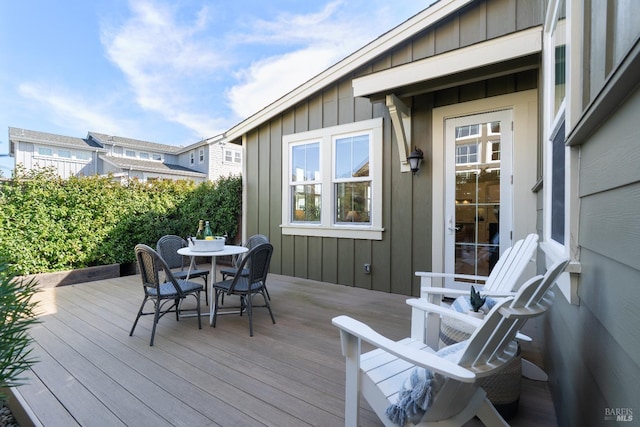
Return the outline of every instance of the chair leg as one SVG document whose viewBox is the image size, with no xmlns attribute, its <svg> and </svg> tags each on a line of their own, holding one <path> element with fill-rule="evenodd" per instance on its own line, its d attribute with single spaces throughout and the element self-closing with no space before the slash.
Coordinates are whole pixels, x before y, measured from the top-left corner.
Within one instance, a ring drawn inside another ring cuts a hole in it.
<svg viewBox="0 0 640 427">
<path fill-rule="evenodd" d="M 253 335 L 252 314 L 252 297 L 251 293 L 246 295 L 247 305 L 247 312 L 249 320 L 249 324 L 250 334 L 251 338 Z"/>
<path fill-rule="evenodd" d="M 197 299 L 196 304 L 198 323 L 199 329 L 202 329 L 201 316 L 201 310 L 200 299 L 201 295 L 199 294 L 202 292 L 198 291 L 197 290 L 196 301 Z"/>
<path fill-rule="evenodd" d="M 499 413 L 491 403 L 487 397 L 485 397 L 483 402 L 476 414 L 483 424 L 489 426 L 503 426 L 508 427 L 509 425 Z"/>
<path fill-rule="evenodd" d="M 154 322 L 153 320 L 152 332 L 150 342 L 150 346 L 153 346 L 154 342 L 154 338 L 157 324 L 159 320 L 160 316 L 159 314 L 160 312 L 160 300 L 156 299 L 154 301 L 155 305 Z"/>
<path fill-rule="evenodd" d="M 205 285 L 204 289 L 205 293 L 205 301 L 207 306 L 209 305 L 208 288 L 208 275 L 205 275 L 204 278 Z"/>
<path fill-rule="evenodd" d="M 131 329 L 129 336 L 132 336 L 137 325 L 138 321 L 142 314 L 144 306 L 146 303 L 148 298 L 145 296 L 139 310 L 136 318 Z"/>
<path fill-rule="evenodd" d="M 266 288 L 263 288 L 263 296 L 265 300 L 266 306 L 267 307 L 273 323 L 274 325 L 276 322 L 273 313 L 270 306 L 268 295 L 268 291 L 266 291 Z M 265 290 L 266 292 L 266 297 L 265 294 Z"/>
<path fill-rule="evenodd" d="M 220 292 L 217 288 L 213 290 L 214 294 L 214 311 L 212 325 L 215 329 L 216 325 L 217 318 L 219 306 L 219 296 Z"/>
</svg>

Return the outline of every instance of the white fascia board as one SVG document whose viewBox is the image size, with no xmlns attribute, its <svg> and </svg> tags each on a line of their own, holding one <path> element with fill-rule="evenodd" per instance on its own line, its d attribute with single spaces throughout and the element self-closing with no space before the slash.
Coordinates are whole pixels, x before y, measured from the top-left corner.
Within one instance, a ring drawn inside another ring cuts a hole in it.
<svg viewBox="0 0 640 427">
<path fill-rule="evenodd" d="M 392 48 L 472 2 L 474 0 L 440 0 L 398 26 L 374 40 L 365 46 L 274 102 L 230 129 L 224 134 L 228 141 L 238 138 L 277 115 L 350 73 Z"/>
<path fill-rule="evenodd" d="M 353 86 L 354 96 L 364 96 L 387 91 L 400 87 L 429 80 L 448 75 L 489 65 L 540 52 L 542 48 L 542 27 L 538 26 L 530 29 L 514 33 L 494 39 L 404 65 L 396 67 L 358 78 L 353 80 Z"/>
</svg>

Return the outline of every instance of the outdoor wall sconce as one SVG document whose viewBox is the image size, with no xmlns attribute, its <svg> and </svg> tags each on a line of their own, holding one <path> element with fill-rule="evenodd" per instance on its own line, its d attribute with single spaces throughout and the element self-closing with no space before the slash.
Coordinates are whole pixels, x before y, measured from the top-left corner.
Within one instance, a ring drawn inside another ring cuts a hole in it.
<svg viewBox="0 0 640 427">
<path fill-rule="evenodd" d="M 422 150 L 416 147 L 414 149 L 407 158 L 407 160 L 410 166 L 410 169 L 414 175 L 420 170 L 421 163 L 424 158 Z"/>
</svg>

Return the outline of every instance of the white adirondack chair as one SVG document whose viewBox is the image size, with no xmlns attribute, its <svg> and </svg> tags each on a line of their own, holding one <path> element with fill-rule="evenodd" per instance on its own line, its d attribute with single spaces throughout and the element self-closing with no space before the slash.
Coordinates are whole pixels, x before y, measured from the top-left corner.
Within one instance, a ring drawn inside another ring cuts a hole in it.
<svg viewBox="0 0 640 427">
<path fill-rule="evenodd" d="M 514 289 L 528 264 L 533 257 L 537 248 L 538 234 L 533 233 L 520 240 L 516 241 L 513 246 L 507 249 L 497 261 L 489 276 L 468 275 L 452 273 L 428 272 L 419 271 L 415 273 L 421 280 L 421 297 L 429 298 L 431 302 L 436 303 L 440 300 L 433 299 L 434 296 L 451 295 L 469 295 L 469 290 L 452 289 L 434 285 L 432 278 L 449 278 L 483 282 L 482 294 L 496 297 L 513 295 Z M 468 284 L 470 289 L 471 282 L 456 282 L 460 284 Z"/>
<path fill-rule="evenodd" d="M 410 420 L 420 426 L 440 425 L 460 426 L 476 415 L 486 426 L 508 425 L 495 409 L 478 383 L 478 379 L 491 375 L 504 367 L 515 357 L 517 350 L 515 339 L 518 331 L 528 319 L 543 314 L 552 303 L 553 294 L 547 291 L 555 279 L 547 280 L 542 276 L 536 276 L 525 283 L 514 297 L 507 297 L 497 303 L 467 341 L 444 348 L 437 353 L 428 347 L 420 338 L 412 337 L 395 342 L 379 334 L 366 325 L 347 316 L 338 316 L 331 321 L 340 329 L 342 350 L 346 360 L 345 411 L 345 427 L 358 426 L 360 393 L 364 397 L 384 424 L 388 426 L 396 425 L 387 415 L 387 410 L 397 413 L 395 405 L 408 398 L 399 392 L 411 382 L 410 378 L 416 367 L 427 369 L 436 375 L 429 407 L 419 420 Z M 423 298 L 407 300 L 414 310 L 423 313 L 412 319 L 424 319 L 426 312 L 443 310 L 440 305 L 430 303 Z M 362 339 L 377 348 L 361 355 L 361 343 Z M 475 319 L 462 314 L 461 319 Z"/>
<path fill-rule="evenodd" d="M 498 260 L 489 276 L 466 275 L 453 273 L 427 272 L 419 271 L 415 273 L 421 280 L 420 296 L 435 304 L 441 304 L 443 295 L 454 296 L 469 296 L 469 290 L 444 288 L 441 283 L 437 287 L 433 282 L 432 278 L 448 278 L 480 281 L 484 283 L 481 291 L 482 295 L 494 298 L 513 296 L 521 276 L 537 250 L 538 234 L 533 233 L 518 241 L 514 245 L 506 250 Z M 429 315 L 428 327 L 425 331 L 425 342 L 433 348 L 437 348 L 440 329 L 440 317 L 435 315 Z M 471 282 L 456 282 L 468 284 L 470 290 Z"/>
</svg>

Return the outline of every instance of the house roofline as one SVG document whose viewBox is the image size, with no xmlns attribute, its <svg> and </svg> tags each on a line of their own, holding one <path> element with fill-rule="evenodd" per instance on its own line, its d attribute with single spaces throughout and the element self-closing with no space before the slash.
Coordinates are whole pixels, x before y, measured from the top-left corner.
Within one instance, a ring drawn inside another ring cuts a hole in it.
<svg viewBox="0 0 640 427">
<path fill-rule="evenodd" d="M 403 23 L 372 41 L 363 47 L 274 102 L 241 122 L 230 129 L 224 135 L 230 141 L 235 140 L 275 116 L 279 114 L 327 86 L 329 83 L 333 82 L 364 65 L 386 51 L 404 41 L 463 7 L 474 0 L 440 0 L 407 20 Z"/>
<path fill-rule="evenodd" d="M 223 142 L 225 142 L 225 138 L 224 134 L 219 134 L 209 138 L 204 138 L 197 142 L 193 143 L 181 148 L 176 154 L 181 154 L 192 150 L 201 147 Z"/>
</svg>

